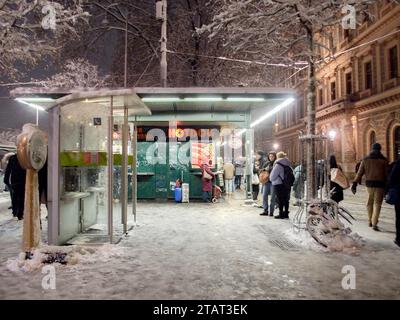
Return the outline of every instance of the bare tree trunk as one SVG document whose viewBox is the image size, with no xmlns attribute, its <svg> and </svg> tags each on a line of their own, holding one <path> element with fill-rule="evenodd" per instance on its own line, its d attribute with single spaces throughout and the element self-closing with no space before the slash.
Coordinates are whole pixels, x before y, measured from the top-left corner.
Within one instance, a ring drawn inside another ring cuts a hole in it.
<svg viewBox="0 0 400 320">
<path fill-rule="evenodd" d="M 307 106 L 307 137 L 308 135 L 307 144 L 307 198 L 312 199 L 316 198 L 317 193 L 316 178 L 316 163 L 315 146 L 316 122 L 316 82 L 314 52 L 315 45 L 314 44 L 313 34 L 311 30 L 309 30 L 308 35 L 310 50 L 311 54 L 309 58 L 308 90 L 307 97 L 308 101 Z"/>
</svg>

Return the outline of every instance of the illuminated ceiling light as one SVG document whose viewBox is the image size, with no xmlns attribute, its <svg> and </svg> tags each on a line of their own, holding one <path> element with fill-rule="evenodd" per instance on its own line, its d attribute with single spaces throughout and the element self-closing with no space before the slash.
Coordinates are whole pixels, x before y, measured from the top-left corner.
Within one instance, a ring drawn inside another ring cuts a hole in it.
<svg viewBox="0 0 400 320">
<path fill-rule="evenodd" d="M 262 102 L 266 100 L 262 97 L 229 97 L 225 100 L 232 102 Z"/>
<path fill-rule="evenodd" d="M 188 97 L 184 98 L 183 102 L 214 102 L 223 101 L 223 98 L 221 97 L 209 97 L 203 96 L 205 97 Z"/>
<path fill-rule="evenodd" d="M 257 125 L 280 111 L 284 108 L 291 104 L 291 103 L 295 101 L 295 99 L 293 98 L 288 98 L 283 102 L 275 107 L 264 115 L 252 123 L 250 125 L 251 128 L 255 127 Z"/>
<path fill-rule="evenodd" d="M 45 108 L 39 105 L 33 104 L 23 100 L 24 99 L 17 98 L 16 101 L 17 101 L 24 104 L 36 109 L 37 110 L 45 111 Z"/>
<path fill-rule="evenodd" d="M 164 103 L 173 102 L 177 102 L 182 100 L 178 97 L 143 97 L 142 100 L 144 102 L 157 102 L 161 103 L 166 102 Z"/>
<path fill-rule="evenodd" d="M 247 131 L 247 129 L 243 129 L 241 130 L 234 134 L 237 136 L 240 136 Z"/>
<path fill-rule="evenodd" d="M 279 146 L 279 144 L 275 143 L 274 145 L 273 143 L 273 148 L 275 151 L 278 150 Z"/>
<path fill-rule="evenodd" d="M 53 99 L 48 97 L 26 97 L 24 98 L 19 98 L 16 100 L 20 101 L 22 100 L 29 103 L 33 102 L 40 103 L 50 103 L 56 100 Z"/>
</svg>

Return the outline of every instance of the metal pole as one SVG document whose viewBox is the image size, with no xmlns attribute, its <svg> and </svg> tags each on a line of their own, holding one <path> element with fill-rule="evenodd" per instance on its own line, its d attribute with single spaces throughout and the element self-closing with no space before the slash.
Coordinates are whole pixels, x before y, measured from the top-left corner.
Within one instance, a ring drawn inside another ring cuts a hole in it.
<svg viewBox="0 0 400 320">
<path fill-rule="evenodd" d="M 39 110 L 40 109 L 36 108 L 36 123 L 37 127 L 39 123 Z"/>
<path fill-rule="evenodd" d="M 128 53 L 128 19 L 126 15 L 125 37 L 125 53 L 124 70 L 124 86 L 126 89 L 127 85 L 127 75 Z"/>
<path fill-rule="evenodd" d="M 108 144 L 108 232 L 110 239 L 110 243 L 113 243 L 113 96 L 111 96 L 110 111 L 109 121 Z"/>
<path fill-rule="evenodd" d="M 162 0 L 162 17 L 161 38 L 160 40 L 161 44 L 161 59 L 160 63 L 161 77 L 161 86 L 163 87 L 167 87 L 167 0 Z"/>
<path fill-rule="evenodd" d="M 121 198 L 121 212 L 122 216 L 123 232 L 127 234 L 127 212 L 128 190 L 128 172 L 127 168 L 128 164 L 128 154 L 127 150 L 128 138 L 128 109 L 126 105 L 124 107 L 124 120 L 122 128 L 122 153 L 121 176 L 122 191 Z"/>
<path fill-rule="evenodd" d="M 136 225 L 137 204 L 137 132 L 136 123 L 133 124 L 132 146 L 132 156 L 133 154 L 132 168 L 132 212 L 134 216 L 134 222 Z"/>
</svg>

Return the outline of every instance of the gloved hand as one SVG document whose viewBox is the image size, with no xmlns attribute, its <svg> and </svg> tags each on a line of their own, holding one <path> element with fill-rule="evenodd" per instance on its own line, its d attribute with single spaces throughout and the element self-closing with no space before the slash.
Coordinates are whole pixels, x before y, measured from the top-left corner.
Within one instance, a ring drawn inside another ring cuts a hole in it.
<svg viewBox="0 0 400 320">
<path fill-rule="evenodd" d="M 351 189 L 352 193 L 355 195 L 357 191 L 357 182 L 353 182 Z"/>
</svg>

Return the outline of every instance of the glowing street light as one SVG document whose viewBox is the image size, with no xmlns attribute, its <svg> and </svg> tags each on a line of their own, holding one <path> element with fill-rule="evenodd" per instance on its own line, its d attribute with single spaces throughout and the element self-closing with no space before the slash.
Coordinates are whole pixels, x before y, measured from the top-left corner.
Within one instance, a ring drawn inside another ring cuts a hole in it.
<svg viewBox="0 0 400 320">
<path fill-rule="evenodd" d="M 328 133 L 328 135 L 331 141 L 334 141 L 337 133 L 336 132 L 335 130 L 330 130 Z"/>
<path fill-rule="evenodd" d="M 278 150 L 279 146 L 279 144 L 275 143 L 273 144 L 273 148 L 275 151 Z"/>
</svg>

